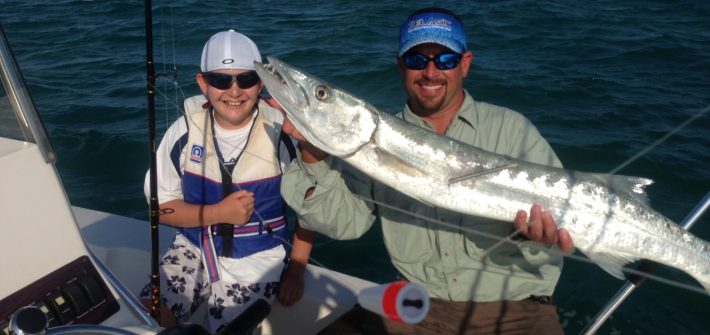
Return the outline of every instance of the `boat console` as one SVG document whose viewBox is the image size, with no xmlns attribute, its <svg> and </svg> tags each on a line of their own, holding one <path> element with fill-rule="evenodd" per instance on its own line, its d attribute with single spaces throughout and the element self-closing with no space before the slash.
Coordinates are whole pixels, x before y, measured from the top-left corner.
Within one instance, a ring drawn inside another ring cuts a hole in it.
<svg viewBox="0 0 710 335">
<path fill-rule="evenodd" d="M 25 306 L 35 306 L 46 315 L 49 327 L 81 323 L 99 324 L 110 316 L 118 311 L 120 306 L 87 256 L 82 256 L 13 293 L 0 301 L 0 328 L 3 333 L 9 334 L 10 320 L 14 312 Z"/>
</svg>

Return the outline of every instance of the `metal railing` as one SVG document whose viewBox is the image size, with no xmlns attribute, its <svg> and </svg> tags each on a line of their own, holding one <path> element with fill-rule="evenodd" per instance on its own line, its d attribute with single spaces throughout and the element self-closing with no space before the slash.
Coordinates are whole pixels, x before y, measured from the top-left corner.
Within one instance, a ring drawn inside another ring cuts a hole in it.
<svg viewBox="0 0 710 335">
<path fill-rule="evenodd" d="M 37 112 L 33 101 L 28 91 L 24 80 L 10 47 L 3 27 L 0 24 L 0 76 L 6 90 L 9 104 L 11 105 L 17 118 L 18 126 L 24 136 L 25 141 L 37 144 L 47 163 L 55 163 L 56 157 L 54 150 L 50 143 L 44 126 Z"/>
</svg>

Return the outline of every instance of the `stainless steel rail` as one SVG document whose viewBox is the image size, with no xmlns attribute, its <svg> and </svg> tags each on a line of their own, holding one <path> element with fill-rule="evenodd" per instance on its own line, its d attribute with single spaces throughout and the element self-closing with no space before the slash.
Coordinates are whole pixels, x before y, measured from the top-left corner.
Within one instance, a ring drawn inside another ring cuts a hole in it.
<svg viewBox="0 0 710 335">
<path fill-rule="evenodd" d="M 603 324 L 613 313 L 630 295 L 643 281 L 639 281 L 638 284 L 628 280 L 623 287 L 619 290 L 617 292 L 602 310 L 596 315 L 594 319 L 580 334 L 587 335 L 595 334 Z M 688 231 L 710 206 L 710 191 L 705 196 L 684 220 L 680 227 Z"/>
</svg>

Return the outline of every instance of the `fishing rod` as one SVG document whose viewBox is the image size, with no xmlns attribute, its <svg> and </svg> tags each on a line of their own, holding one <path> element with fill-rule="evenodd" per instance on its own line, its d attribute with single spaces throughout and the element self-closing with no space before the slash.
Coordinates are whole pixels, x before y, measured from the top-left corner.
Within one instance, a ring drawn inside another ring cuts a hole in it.
<svg viewBox="0 0 710 335">
<path fill-rule="evenodd" d="M 642 275 L 633 275 L 607 304 L 595 317 L 594 320 L 579 334 L 588 335 L 596 333 L 603 324 L 620 305 L 629 297 L 631 293 L 645 281 L 646 277 Z M 684 220 L 681 226 L 684 230 L 689 230 L 710 206 L 710 191 L 705 196 Z M 639 268 L 644 268 L 644 272 L 651 272 L 655 267 L 655 263 L 644 261 Z"/>
<path fill-rule="evenodd" d="M 152 18 L 152 4 L 151 0 L 145 0 L 146 53 L 147 83 L 148 113 L 148 121 L 150 160 L 149 186 L 150 190 L 149 201 L 151 248 L 150 300 L 150 313 L 152 317 L 159 321 L 160 319 L 160 293 L 159 254 L 159 206 L 157 196 L 156 132 L 155 119 L 155 93 L 154 89 L 156 78 L 153 57 Z"/>
</svg>

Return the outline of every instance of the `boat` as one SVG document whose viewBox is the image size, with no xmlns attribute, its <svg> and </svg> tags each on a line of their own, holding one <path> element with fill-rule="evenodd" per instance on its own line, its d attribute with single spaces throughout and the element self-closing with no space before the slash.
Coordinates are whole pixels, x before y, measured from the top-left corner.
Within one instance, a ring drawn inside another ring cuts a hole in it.
<svg viewBox="0 0 710 335">
<path fill-rule="evenodd" d="M 110 294 L 109 298 L 99 301 L 102 307 L 90 306 L 88 313 L 94 315 L 118 306 L 118 311 L 94 319 L 88 314 L 67 322 L 68 331 L 81 331 L 89 328 L 145 334 L 164 332 L 143 310 L 133 296 L 148 281 L 150 245 L 148 233 L 149 222 L 73 206 L 69 203 L 54 165 L 56 157 L 27 91 L 3 33 L 1 47 L 3 88 L 0 92 L 0 157 L 2 169 L 0 184 L 4 190 L 0 203 L 5 240 L 1 248 L 0 264 L 5 274 L 0 282 L 0 331 L 5 331 L 10 317 L 23 307 L 29 305 L 43 306 L 55 313 L 46 301 L 53 293 L 77 290 L 73 288 L 64 290 L 61 280 L 52 282 L 51 279 L 66 279 L 63 283 L 80 285 L 79 290 L 92 286 L 90 277 L 81 277 L 75 274 L 92 276 L 103 292 Z M 355 302 L 355 297 L 361 289 L 375 284 L 315 266 L 309 265 L 306 277 L 306 296 L 294 309 L 275 305 L 261 328 L 261 333 L 315 333 L 347 311 Z M 171 236 L 170 229 L 160 229 L 160 245 L 165 247 Z M 59 327 L 49 328 L 56 333 Z M 58 320 L 50 320 L 56 327 Z M 79 266 L 73 263 L 80 258 Z"/>
<path fill-rule="evenodd" d="M 0 246 L 0 268 L 4 269 L 0 285 L 0 333 L 9 334 L 11 325 L 27 333 L 34 333 L 48 329 L 47 334 L 88 333 L 127 334 L 190 333 L 184 329 L 164 329 L 148 314 L 136 296 L 148 281 L 151 267 L 151 241 L 148 222 L 71 205 L 55 166 L 57 158 L 1 25 L 0 26 L 0 69 L 3 87 L 0 91 L 0 210 L 2 217 L 3 242 Z M 313 265 L 308 265 L 303 298 L 293 306 L 285 307 L 275 303 L 257 330 L 262 334 L 313 334 L 319 332 L 357 304 L 357 295 L 365 288 L 376 286 L 375 283 Z M 172 229 L 162 226 L 159 230 L 160 254 L 164 252 L 172 238 Z M 193 318 L 196 324 L 200 321 L 199 314 Z"/>
</svg>

